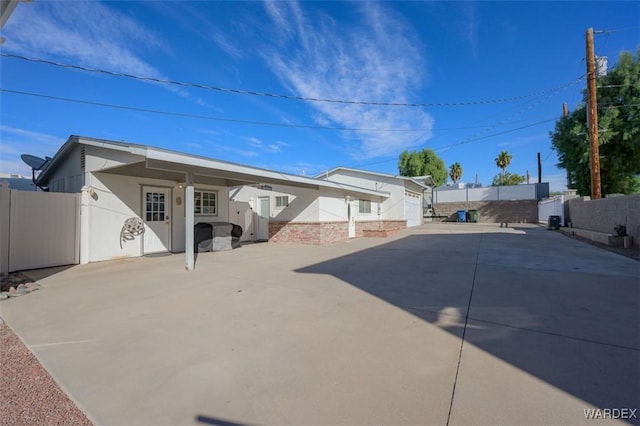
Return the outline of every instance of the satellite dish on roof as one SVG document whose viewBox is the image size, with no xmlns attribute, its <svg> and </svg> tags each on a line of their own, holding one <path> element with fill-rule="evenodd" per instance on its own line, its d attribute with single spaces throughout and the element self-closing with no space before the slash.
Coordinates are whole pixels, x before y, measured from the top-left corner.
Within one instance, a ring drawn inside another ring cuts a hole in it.
<svg viewBox="0 0 640 426">
<path fill-rule="evenodd" d="M 27 154 L 22 154 L 21 159 L 35 171 L 36 170 L 41 170 L 44 165 L 48 162 L 49 158 L 45 159 L 43 159 L 39 157 Z"/>
</svg>

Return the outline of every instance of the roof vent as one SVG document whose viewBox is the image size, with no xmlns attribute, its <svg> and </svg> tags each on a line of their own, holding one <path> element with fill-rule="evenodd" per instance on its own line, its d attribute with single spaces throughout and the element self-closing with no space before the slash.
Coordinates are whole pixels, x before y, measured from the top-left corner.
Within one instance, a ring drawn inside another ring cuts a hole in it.
<svg viewBox="0 0 640 426">
<path fill-rule="evenodd" d="M 83 171 L 85 168 L 86 161 L 85 152 L 85 148 L 83 145 L 80 150 L 80 166 Z"/>
</svg>

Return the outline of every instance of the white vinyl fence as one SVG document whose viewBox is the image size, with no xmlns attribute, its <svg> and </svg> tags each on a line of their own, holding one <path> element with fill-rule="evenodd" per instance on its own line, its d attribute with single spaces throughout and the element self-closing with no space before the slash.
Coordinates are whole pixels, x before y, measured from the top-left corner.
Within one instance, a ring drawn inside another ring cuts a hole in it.
<svg viewBox="0 0 640 426">
<path fill-rule="evenodd" d="M 461 189 L 439 188 L 434 189 L 434 193 L 433 200 L 435 204 L 451 202 L 493 201 L 500 200 L 534 200 L 538 198 L 538 192 L 536 184 L 523 184 L 521 185 L 484 187 L 474 188 L 463 188 Z"/>
<path fill-rule="evenodd" d="M 11 190 L 7 181 L 0 183 L 0 273 L 4 274 L 15 271 L 73 264 L 79 264 L 80 228 L 80 194 L 56 193 Z"/>
<path fill-rule="evenodd" d="M 540 223 L 548 223 L 549 216 L 560 216 L 560 222 L 561 226 L 564 225 L 564 196 L 560 196 L 540 201 L 538 204 L 538 219 Z"/>
</svg>

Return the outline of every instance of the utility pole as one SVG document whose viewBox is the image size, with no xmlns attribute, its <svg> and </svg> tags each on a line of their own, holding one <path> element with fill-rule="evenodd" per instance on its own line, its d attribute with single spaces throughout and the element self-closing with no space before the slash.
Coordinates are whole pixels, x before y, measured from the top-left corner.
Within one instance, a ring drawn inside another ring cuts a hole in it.
<svg viewBox="0 0 640 426">
<path fill-rule="evenodd" d="M 601 194 L 600 168 L 599 153 L 598 130 L 597 94 L 596 93 L 596 80 L 595 57 L 593 41 L 593 28 L 588 28 L 586 32 L 586 47 L 587 79 L 588 105 L 587 113 L 589 132 L 591 175 L 591 199 L 601 199 Z"/>
<path fill-rule="evenodd" d="M 541 155 L 539 151 L 537 154 L 537 163 L 538 179 L 538 183 L 542 183 L 542 175 L 541 177 L 542 172 Z"/>
</svg>

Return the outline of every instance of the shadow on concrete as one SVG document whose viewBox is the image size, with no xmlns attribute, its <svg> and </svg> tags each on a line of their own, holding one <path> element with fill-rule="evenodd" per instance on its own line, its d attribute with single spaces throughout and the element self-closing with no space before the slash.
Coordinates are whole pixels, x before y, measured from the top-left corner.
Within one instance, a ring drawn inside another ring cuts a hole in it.
<svg viewBox="0 0 640 426">
<path fill-rule="evenodd" d="M 67 265 L 65 266 L 61 266 L 21 271 L 19 273 L 25 276 L 34 281 L 39 281 L 51 276 L 55 275 L 77 266 L 78 265 Z"/>
<path fill-rule="evenodd" d="M 413 235 L 345 256 L 299 269 L 299 273 L 328 274 L 371 294 L 457 336 L 464 336 L 466 342 L 598 408 L 637 408 L 640 397 L 640 300 L 637 265 L 628 260 L 567 239 L 543 228 L 531 227 L 500 232 L 461 233 L 465 224 L 460 224 L 460 229 L 452 234 Z"/>
<path fill-rule="evenodd" d="M 208 424 L 218 426 L 252 426 L 244 423 L 239 423 L 227 420 L 216 418 L 200 415 L 196 416 L 196 421 L 200 423 Z"/>
</svg>

